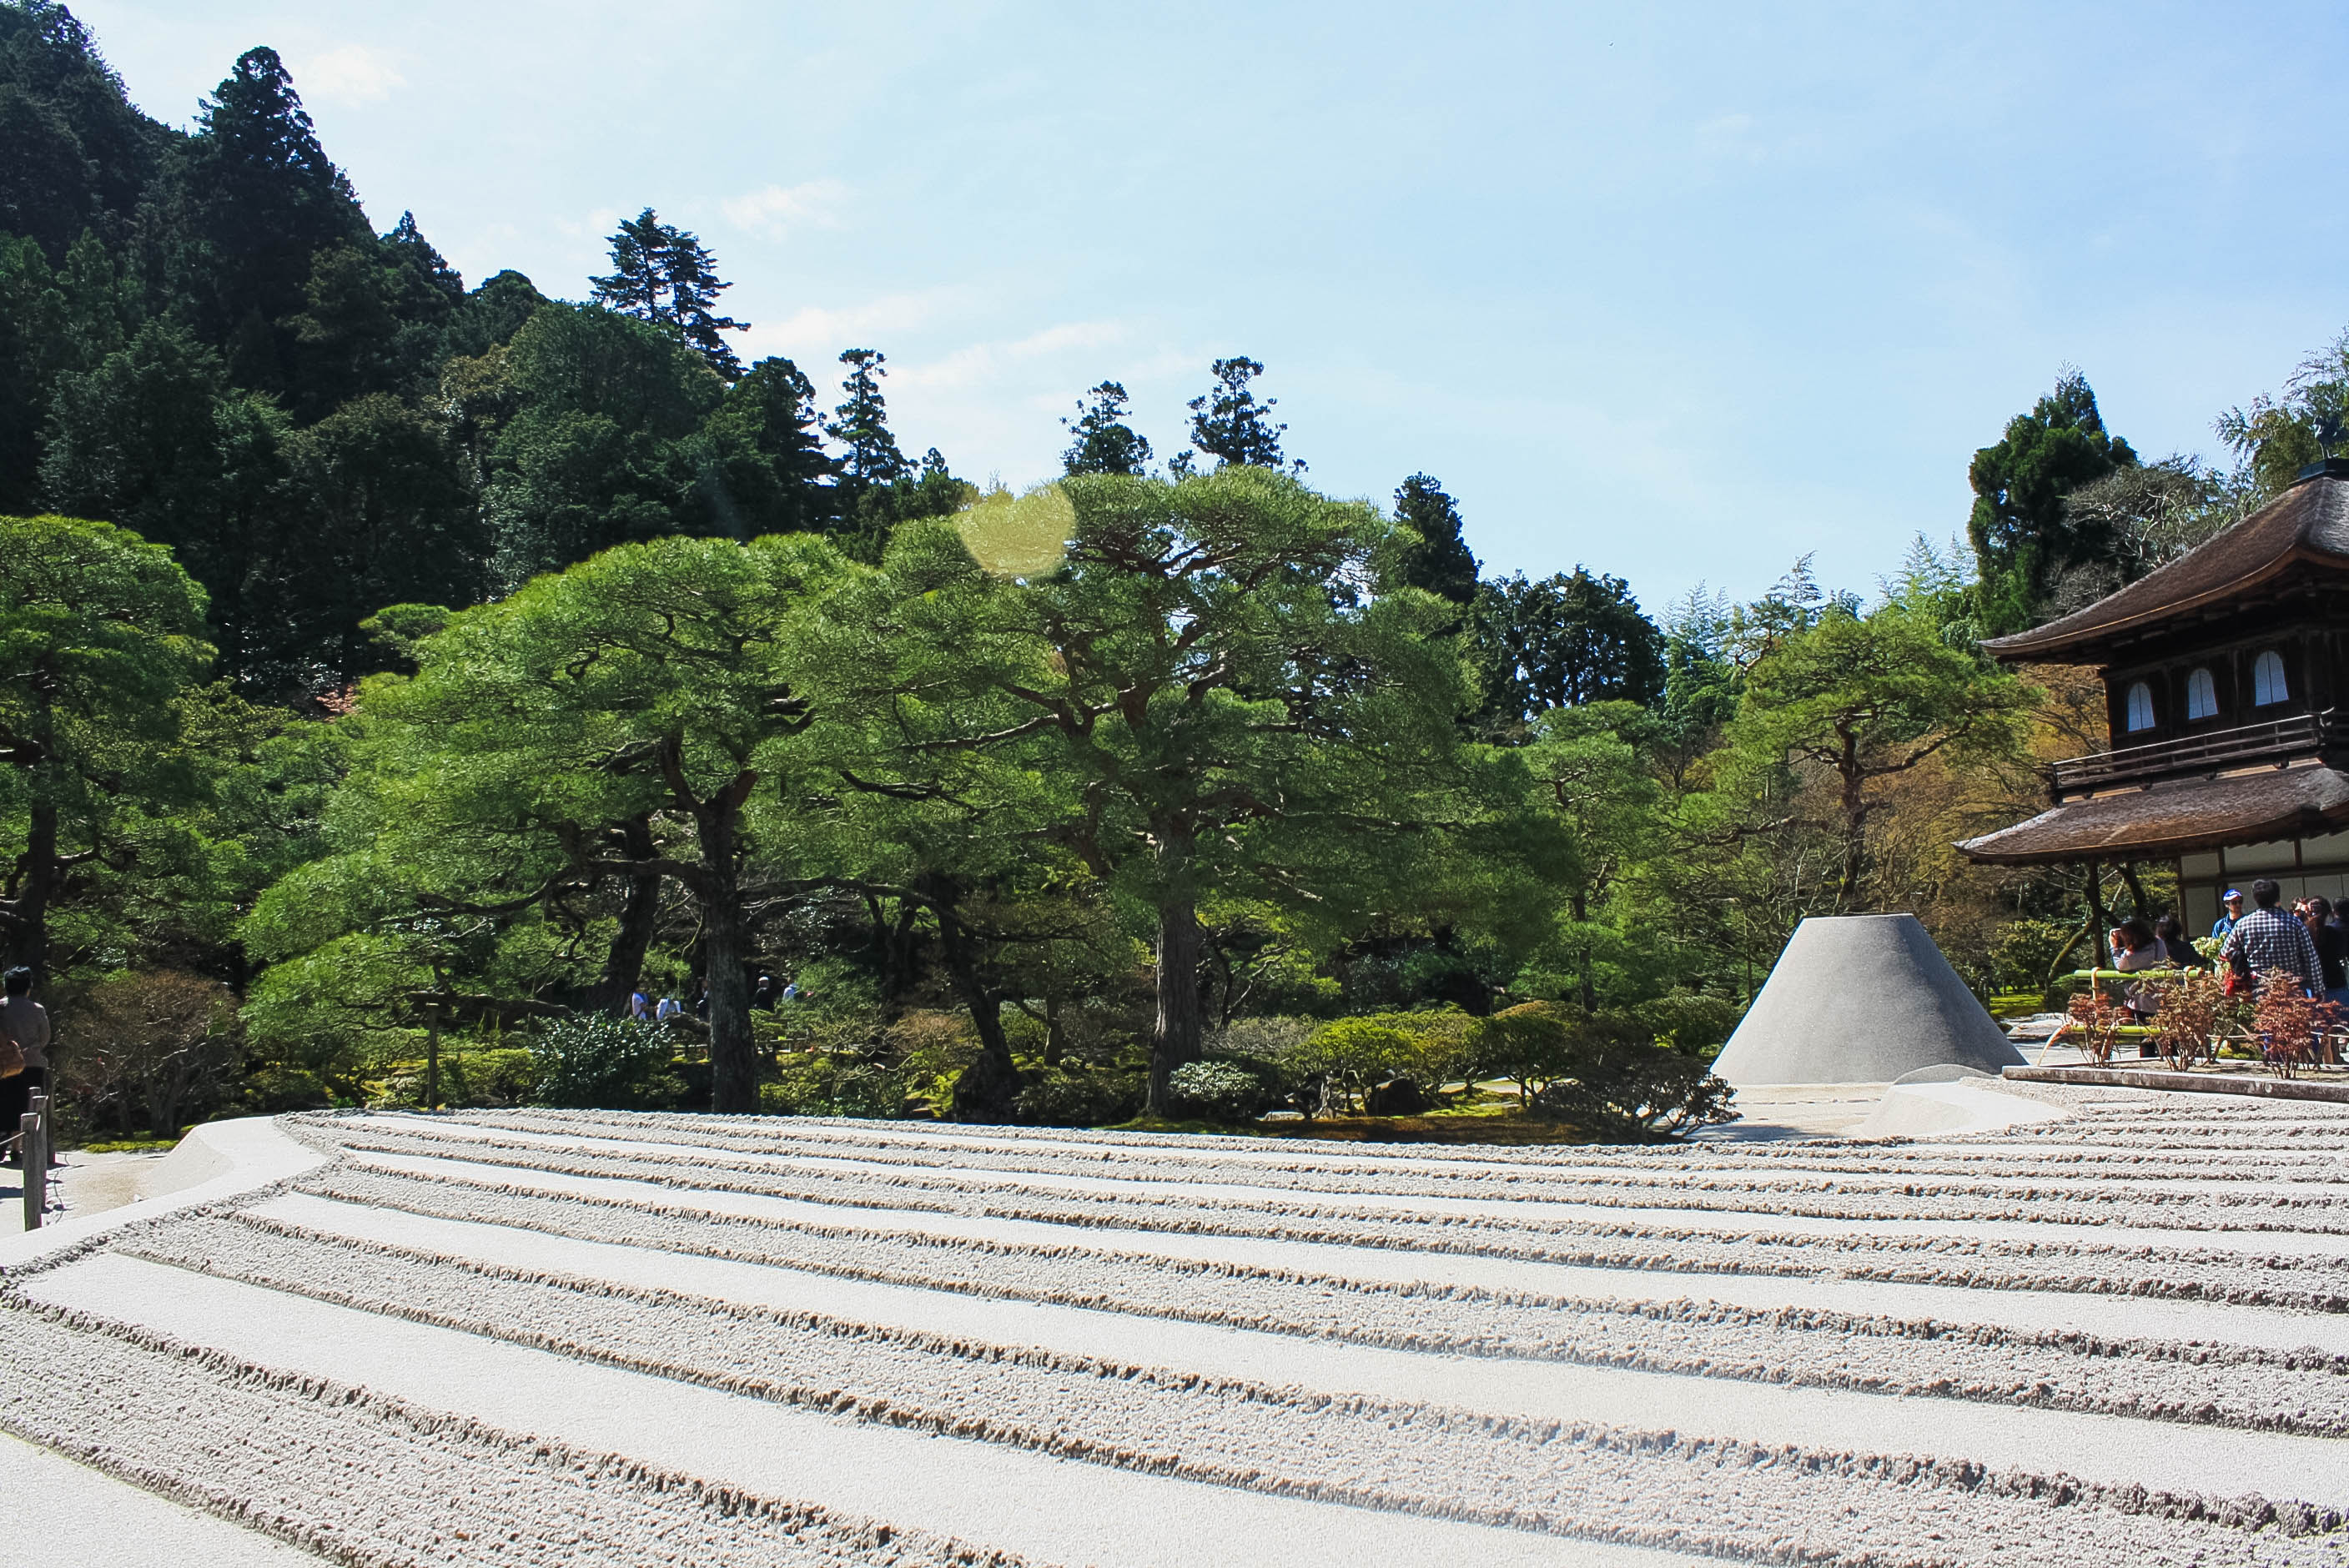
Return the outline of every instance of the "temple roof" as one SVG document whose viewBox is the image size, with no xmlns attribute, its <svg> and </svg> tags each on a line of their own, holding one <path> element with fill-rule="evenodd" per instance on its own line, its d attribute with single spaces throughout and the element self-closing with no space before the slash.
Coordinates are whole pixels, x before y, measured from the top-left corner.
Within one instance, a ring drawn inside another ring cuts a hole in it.
<svg viewBox="0 0 2349 1568">
<path fill-rule="evenodd" d="M 2065 802 L 2016 825 L 1958 843 L 1961 851 L 1976 862 L 2006 865 L 2054 864 L 2094 859 L 2159 859 L 2209 848 L 2321 835 L 2349 824 L 2349 776 L 2324 766 L 2302 765 L 2155 784 Z"/>
<path fill-rule="evenodd" d="M 2004 661 L 2103 663 L 2098 644 L 2263 585 L 2298 562 L 2311 562 L 2349 572 L 2349 460 L 2334 459 L 2314 465 L 2281 496 L 2177 560 L 2080 610 L 2025 632 L 1984 642 L 1983 649 Z"/>
</svg>

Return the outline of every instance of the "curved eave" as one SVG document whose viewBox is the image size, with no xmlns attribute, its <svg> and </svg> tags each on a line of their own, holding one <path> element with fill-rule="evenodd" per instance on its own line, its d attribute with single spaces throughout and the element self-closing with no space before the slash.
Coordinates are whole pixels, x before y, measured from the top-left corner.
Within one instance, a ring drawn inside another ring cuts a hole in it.
<svg viewBox="0 0 2349 1568">
<path fill-rule="evenodd" d="M 2113 621 L 2044 636 L 2037 630 L 1984 641 L 1982 648 L 2002 662 L 2103 664 L 2103 645 L 2146 626 L 2181 618 L 2267 586 L 2296 566 L 2308 565 L 2333 573 L 2349 572 L 2349 561 L 2302 545 L 2266 562 L 2257 570 L 2184 599 L 2159 603 Z M 2060 656 L 2067 653 L 2080 655 L 2069 659 Z"/>
<path fill-rule="evenodd" d="M 1954 845 L 1975 863 L 2022 867 L 2072 863 L 2091 860 L 2157 860 L 2204 850 L 2322 835 L 2349 826 L 2349 777 L 2323 766 L 2302 766 L 2162 784 L 2064 802 L 2023 822 Z"/>
</svg>

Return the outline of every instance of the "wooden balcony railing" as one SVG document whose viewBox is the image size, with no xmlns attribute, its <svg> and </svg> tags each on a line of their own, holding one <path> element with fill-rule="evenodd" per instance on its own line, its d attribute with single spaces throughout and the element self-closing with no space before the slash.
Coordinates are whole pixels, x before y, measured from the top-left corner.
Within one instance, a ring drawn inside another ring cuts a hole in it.
<svg viewBox="0 0 2349 1568">
<path fill-rule="evenodd" d="M 2349 732 L 2337 710 L 2328 708 L 2230 729 L 2062 760 L 2052 765 L 2053 785 L 2059 797 L 2109 783 L 2214 771 L 2264 759 L 2315 755 L 2330 748 L 2349 746 Z"/>
</svg>

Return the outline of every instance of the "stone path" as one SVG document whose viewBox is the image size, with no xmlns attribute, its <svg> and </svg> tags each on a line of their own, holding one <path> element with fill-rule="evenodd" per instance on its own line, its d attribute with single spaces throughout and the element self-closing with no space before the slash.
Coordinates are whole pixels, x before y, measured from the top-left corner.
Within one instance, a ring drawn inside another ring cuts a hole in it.
<svg viewBox="0 0 2349 1568">
<path fill-rule="evenodd" d="M 287 1182 L 120 1227 L 9 1270 L 0 1291 L 0 1427 L 170 1499 L 347 1563 L 1092 1563 L 1109 1565 L 1451 1563 L 2349 1563 L 2349 1108 L 2073 1091 L 2071 1119 L 1935 1141 L 1726 1143 L 1665 1149 L 1476 1150 L 612 1113 L 299 1117 L 282 1125 L 331 1158 Z"/>
</svg>

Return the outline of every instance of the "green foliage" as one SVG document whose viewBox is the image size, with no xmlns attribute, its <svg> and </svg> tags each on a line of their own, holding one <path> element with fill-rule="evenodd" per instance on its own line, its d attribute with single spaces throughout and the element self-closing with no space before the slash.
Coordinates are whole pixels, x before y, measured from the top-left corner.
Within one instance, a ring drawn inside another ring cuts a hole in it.
<svg viewBox="0 0 2349 1568">
<path fill-rule="evenodd" d="M 528 1047 L 532 1057 L 533 1103 L 554 1108 L 592 1109 L 640 1109 L 664 1097 L 666 1070 L 671 1056 L 671 1043 L 666 1030 L 643 1023 L 597 1014 L 558 1020 L 539 1032 Z"/>
<path fill-rule="evenodd" d="M 774 1081 L 760 1086 L 759 1109 L 772 1114 L 842 1117 L 877 1119 L 901 1117 L 909 1093 L 905 1073 L 863 1057 L 811 1052 L 785 1058 Z"/>
<path fill-rule="evenodd" d="M 2014 632 L 2032 624 L 2054 579 L 2065 568 L 2115 560 L 2116 542 L 2104 528 L 2070 511 L 2065 500 L 2071 492 L 2138 459 L 2129 444 L 2106 431 L 2087 381 L 2076 370 L 2065 372 L 2051 393 L 2008 424 L 2000 443 L 1976 452 L 1968 475 L 1976 498 L 1968 528 L 1982 573 L 1984 622 L 1993 633 Z"/>
<path fill-rule="evenodd" d="M 1372 1089 L 1394 1078 L 1407 1076 L 1430 1093 L 1468 1070 L 1472 1024 L 1463 1014 L 1445 1012 L 1371 1014 L 1339 1019 L 1323 1026 L 1284 1055 L 1283 1065 L 1299 1078 L 1317 1079 L 1323 1086 L 1323 1102 L 1333 1109 L 1361 1109 Z"/>
<path fill-rule="evenodd" d="M 747 330 L 750 324 L 714 314 L 717 294 L 733 285 L 717 277 L 714 257 L 694 234 L 660 222 L 648 206 L 609 238 L 613 273 L 592 279 L 595 303 L 667 328 L 702 358 L 715 373 L 730 381 L 741 376 L 743 368 L 721 334 Z"/>
<path fill-rule="evenodd" d="M 1553 1079 L 1535 1095 L 1527 1109 L 1536 1115 L 1571 1122 L 1587 1132 L 1637 1140 L 1672 1136 L 1689 1130 L 1734 1119 L 1730 1086 L 1711 1075 L 1704 1060 L 1626 1036 L 1585 1036 L 1570 1073 Z"/>
<path fill-rule="evenodd" d="M 1652 703 L 1663 692 L 1666 680 L 1663 635 L 1641 612 L 1622 578 L 1592 574 L 1578 565 L 1574 572 L 1531 583 L 1523 574 L 1475 586 L 1470 638 L 1484 690 L 1484 718 L 1497 738 L 1521 738 L 1529 724 L 1550 710 L 1601 702 Z"/>
<path fill-rule="evenodd" d="M 1146 470 L 1153 454 L 1150 443 L 1124 422 L 1129 416 L 1129 397 L 1122 384 L 1105 380 L 1089 390 L 1078 405 L 1078 418 L 1061 422 L 1072 432 L 1072 443 L 1062 455 L 1067 474 L 1108 474 L 1140 478 Z"/>
<path fill-rule="evenodd" d="M 1462 537 L 1462 524 L 1454 500 L 1433 476 L 1419 472 L 1407 478 L 1394 494 L 1396 521 L 1416 535 L 1416 541 L 1403 546 L 1397 562 L 1396 581 L 1465 606 L 1477 596 L 1479 564 Z"/>
<path fill-rule="evenodd" d="M 1174 1115 L 1230 1122 L 1253 1120 L 1264 1109 L 1267 1095 L 1258 1076 L 1231 1063 L 1204 1060 L 1178 1067 L 1169 1078 L 1170 1103 Z"/>
<path fill-rule="evenodd" d="M 1052 1068 L 1042 1070 L 1023 1085 L 1016 1100 L 1018 1119 L 1033 1125 L 1086 1127 L 1110 1126 L 1131 1120 L 1143 1112 L 1148 1088 L 1143 1074 Z"/>
<path fill-rule="evenodd" d="M 1280 440 L 1288 427 L 1271 420 L 1270 412 L 1278 399 L 1257 401 L 1249 383 L 1264 371 L 1263 364 L 1242 356 L 1214 361 L 1211 369 L 1216 384 L 1211 391 L 1189 401 L 1191 438 L 1197 451 L 1216 459 L 1219 466 L 1239 465 L 1303 473 L 1307 466 L 1302 459 L 1287 459 Z M 1177 479 L 1190 474 L 1193 453 L 1185 450 L 1172 463 Z"/>
<path fill-rule="evenodd" d="M 2215 420 L 2215 432 L 2242 459 L 2249 475 L 2250 503 L 2256 504 L 2289 488 L 2303 467 L 2349 447 L 2349 330 L 2302 360 L 2280 395 L 2257 397 L 2248 407 L 2230 409 Z"/>
</svg>

